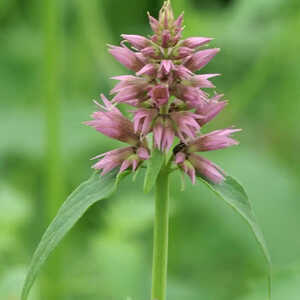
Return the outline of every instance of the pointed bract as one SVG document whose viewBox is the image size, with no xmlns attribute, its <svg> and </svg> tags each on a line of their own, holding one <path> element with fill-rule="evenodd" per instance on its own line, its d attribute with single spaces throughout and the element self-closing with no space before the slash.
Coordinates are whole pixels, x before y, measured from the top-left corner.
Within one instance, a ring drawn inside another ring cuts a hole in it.
<svg viewBox="0 0 300 300">
<path fill-rule="evenodd" d="M 127 68 L 136 72 L 140 70 L 144 65 L 142 62 L 133 51 L 124 46 L 120 47 L 116 46 L 110 46 L 109 52 L 114 56 L 116 60 L 117 60 Z"/>
<path fill-rule="evenodd" d="M 98 131 L 107 136 L 132 145 L 137 145 L 139 142 L 139 136 L 134 133 L 133 123 L 122 115 L 120 111 L 115 107 L 107 111 L 100 110 L 92 114 L 93 120 L 85 122 L 83 123 L 94 128 Z"/>
<path fill-rule="evenodd" d="M 203 118 L 199 119 L 198 122 L 201 126 L 205 125 L 207 123 L 217 116 L 224 108 L 228 103 L 227 101 L 217 101 L 224 95 L 220 94 L 215 96 L 208 101 L 203 103 L 196 108 L 196 113 L 203 116 Z"/>
<path fill-rule="evenodd" d="M 220 50 L 219 48 L 215 48 L 211 49 L 208 49 L 199 51 L 194 54 L 185 62 L 185 66 L 190 70 L 194 72 L 202 68 L 208 64 Z"/>
<path fill-rule="evenodd" d="M 142 36 L 138 35 L 133 35 L 121 34 L 122 38 L 126 40 L 134 47 L 139 50 L 145 48 L 150 45 L 150 41 L 146 38 Z"/>
<path fill-rule="evenodd" d="M 187 142 L 188 139 L 192 139 L 195 138 L 200 129 L 200 124 L 196 121 L 201 118 L 201 116 L 191 112 L 187 111 L 181 111 L 177 112 L 173 112 L 169 115 L 176 125 L 176 134 L 183 142 Z"/>
<path fill-rule="evenodd" d="M 156 104 L 157 106 L 161 106 L 167 103 L 170 97 L 169 90 L 168 86 L 160 85 L 156 85 L 158 86 L 153 87 L 149 93 L 149 95 Z"/>
<path fill-rule="evenodd" d="M 241 129 L 226 128 L 228 129 L 223 129 L 214 131 L 207 134 L 202 135 L 196 139 L 189 143 L 188 150 L 189 153 L 195 152 L 199 152 L 215 150 L 226 148 L 238 144 L 238 142 L 230 137 L 230 135 L 236 132 L 241 131 Z"/>
<path fill-rule="evenodd" d="M 223 170 L 215 164 L 208 160 L 196 154 L 192 154 L 189 156 L 189 160 L 195 169 L 198 175 L 203 177 L 209 181 L 214 183 L 217 184 L 221 182 L 225 179 Z"/>
<path fill-rule="evenodd" d="M 172 125 L 172 123 L 169 119 L 162 117 L 157 118 L 157 119 L 153 128 L 153 134 L 155 147 L 163 151 L 168 151 L 171 147 L 172 146 L 175 134 L 174 129 Z"/>
<path fill-rule="evenodd" d="M 212 38 L 202 37 L 191 37 L 186 39 L 181 43 L 185 46 L 192 49 L 196 48 L 200 46 L 202 46 L 208 43 L 212 40 L 213 40 Z"/>
<path fill-rule="evenodd" d="M 215 88 L 214 84 L 207 79 L 221 75 L 219 74 L 200 74 L 202 75 L 197 75 L 193 76 L 190 80 L 191 85 L 195 87 L 204 88 Z"/>
<path fill-rule="evenodd" d="M 141 108 L 134 111 L 134 116 L 133 120 L 134 126 L 134 131 L 136 132 L 140 132 L 142 136 L 143 135 L 147 135 L 150 132 L 152 128 L 152 124 L 155 118 L 158 114 L 158 111 L 155 109 L 151 109 Z"/>
</svg>

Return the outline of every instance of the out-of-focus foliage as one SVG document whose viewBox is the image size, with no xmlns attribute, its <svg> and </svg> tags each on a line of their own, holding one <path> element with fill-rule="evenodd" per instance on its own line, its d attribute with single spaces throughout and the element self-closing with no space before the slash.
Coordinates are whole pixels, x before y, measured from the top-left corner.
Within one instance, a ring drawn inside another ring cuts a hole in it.
<svg viewBox="0 0 300 300">
<path fill-rule="evenodd" d="M 171 0 L 176 12 L 185 11 L 186 36 L 210 36 L 215 38 L 212 45 L 223 49 L 203 71 L 224 74 L 215 80 L 219 92 L 224 92 L 231 103 L 209 128 L 225 127 L 233 123 L 244 130 L 239 136 L 241 146 L 224 151 L 206 154 L 242 181 L 253 203 L 257 218 L 264 232 L 275 266 L 274 299 L 297 299 L 300 294 L 299 264 L 300 242 L 299 236 L 300 212 L 299 191 L 300 169 L 299 158 L 300 144 L 299 125 L 300 103 L 300 52 L 300 4 L 299 0 L 213 0 L 209 1 L 187 0 Z M 47 171 L 48 161 L 45 156 L 47 136 L 45 114 L 43 69 L 44 63 L 44 1 L 5 0 L 0 2 L 0 89 L 1 93 L 0 128 L 0 298 L 12 300 L 18 299 L 29 260 L 49 220 L 46 201 L 48 192 Z M 145 12 L 156 15 L 162 2 L 146 0 L 76 0 L 72 1 L 56 1 L 58 17 L 57 54 L 59 61 L 57 75 L 60 104 L 56 112 L 61 120 L 59 126 L 63 173 L 57 174 L 63 180 L 65 196 L 91 174 L 89 158 L 113 148 L 116 143 L 81 125 L 95 108 L 91 100 L 103 92 L 107 94 L 113 83 L 109 77 L 127 72 L 107 54 L 106 44 L 119 43 L 121 33 L 150 34 Z M 266 264 L 245 224 L 204 186 L 187 184 L 185 192 L 180 192 L 179 176 L 172 177 L 170 234 L 169 277 L 169 299 L 210 300 L 258 300 L 267 298 Z M 128 295 L 134 300 L 147 300 L 150 293 L 152 242 L 153 194 L 143 195 L 143 171 L 134 184 L 128 177 L 120 186 L 119 193 L 109 200 L 97 204 L 82 218 L 59 248 L 59 258 L 54 257 L 51 262 L 58 265 L 57 285 L 49 285 L 58 292 L 57 300 L 124 300 Z M 46 269 L 30 299 L 35 300 L 53 300 L 49 293 L 48 273 Z"/>
</svg>

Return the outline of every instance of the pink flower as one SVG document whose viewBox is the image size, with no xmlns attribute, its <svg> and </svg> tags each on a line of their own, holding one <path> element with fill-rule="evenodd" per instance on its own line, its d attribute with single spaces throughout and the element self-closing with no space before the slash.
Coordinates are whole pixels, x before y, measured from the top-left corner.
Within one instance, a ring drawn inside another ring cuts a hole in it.
<svg viewBox="0 0 300 300">
<path fill-rule="evenodd" d="M 175 95 L 180 99 L 187 103 L 189 107 L 193 108 L 197 108 L 198 106 L 203 104 L 203 106 L 206 101 L 208 101 L 208 97 L 206 93 L 200 89 L 195 87 L 187 86 L 186 86 L 182 84 L 177 84 L 176 89 Z"/>
<path fill-rule="evenodd" d="M 216 150 L 239 144 L 239 143 L 230 137 L 232 133 L 240 131 L 240 129 L 235 129 L 229 128 L 227 129 L 217 130 L 199 137 L 184 144 L 183 143 L 176 146 L 173 151 L 175 155 L 175 162 L 191 179 L 194 184 L 195 182 L 195 175 L 200 176 L 214 183 L 219 183 L 224 180 L 224 171 L 216 165 L 210 161 L 193 152 L 200 152 L 207 151 Z"/>
<path fill-rule="evenodd" d="M 157 20 L 148 13 L 149 22 L 151 27 L 154 32 L 157 32 L 159 29 L 159 24 L 158 20 Z"/>
<path fill-rule="evenodd" d="M 158 114 L 158 111 L 155 109 L 151 109 L 141 108 L 135 111 L 134 112 L 134 116 L 133 120 L 134 126 L 134 131 L 136 132 L 140 132 L 140 134 L 144 136 L 148 134 L 151 131 L 152 127 L 152 122 L 153 124 L 155 118 Z"/>
<path fill-rule="evenodd" d="M 181 59 L 191 55 L 194 53 L 194 50 L 190 48 L 186 47 L 180 47 L 177 49 L 176 50 L 174 54 L 174 57 L 177 59 Z"/>
<path fill-rule="evenodd" d="M 170 2 L 165 2 L 163 6 L 160 11 L 158 20 L 149 15 L 149 19 L 150 25 L 155 34 L 151 38 L 153 42 L 158 44 L 164 48 L 168 48 L 177 44 L 181 37 L 181 34 L 183 29 L 182 25 L 183 21 L 183 12 L 175 21 L 172 8 Z"/>
<path fill-rule="evenodd" d="M 171 34 L 169 30 L 164 30 L 162 33 L 162 35 L 161 40 L 162 40 L 161 44 L 163 48 L 168 48 L 169 46 L 172 42 L 171 38 Z"/>
<path fill-rule="evenodd" d="M 132 75 L 122 75 L 120 76 L 111 77 L 111 79 L 117 80 L 120 81 L 120 82 L 116 84 L 114 88 L 110 91 L 110 94 L 114 94 L 119 92 L 120 91 L 125 88 L 133 85 L 147 83 L 145 82 L 139 78 Z"/>
<path fill-rule="evenodd" d="M 139 50 L 145 48 L 150 45 L 150 41 L 146 38 L 142 36 L 138 35 L 129 35 L 123 34 L 121 35 L 123 39 L 128 41 L 132 46 Z"/>
<path fill-rule="evenodd" d="M 187 156 L 184 152 L 178 152 L 175 157 L 175 162 L 190 178 L 194 185 L 196 181 L 196 176 L 199 176 L 213 183 L 217 184 L 221 182 L 225 179 L 224 175 L 225 175 L 224 171 L 219 167 L 210 161 L 202 157 L 198 154 L 192 153 Z"/>
<path fill-rule="evenodd" d="M 143 147 L 139 147 L 137 150 L 135 147 L 124 147 L 107 152 L 97 156 L 92 159 L 101 159 L 97 163 L 92 166 L 93 168 L 98 170 L 102 170 L 101 175 L 104 175 L 112 170 L 120 165 L 120 173 L 131 167 L 134 172 L 140 163 L 145 160 L 149 159 L 150 155 L 149 154 L 149 150 Z"/>
<path fill-rule="evenodd" d="M 173 25 L 174 19 L 173 11 L 171 5 L 169 1 L 165 1 L 159 13 L 159 22 L 162 28 L 167 29 L 168 29 Z"/>
<path fill-rule="evenodd" d="M 110 45 L 109 48 L 110 46 L 109 52 L 122 64 L 129 69 L 134 71 L 136 72 L 140 70 L 143 66 L 144 65 L 143 63 L 133 51 L 124 46 L 121 47 L 115 46 Z"/>
<path fill-rule="evenodd" d="M 184 66 L 182 65 L 178 65 L 174 67 L 174 71 L 177 76 L 181 79 L 189 79 L 195 74 Z"/>
<path fill-rule="evenodd" d="M 123 102 L 128 103 L 128 101 L 137 100 L 143 101 L 147 99 L 147 94 L 145 90 L 141 89 L 137 86 L 128 86 L 128 87 L 121 89 L 118 93 L 112 100 L 114 102 Z"/>
<path fill-rule="evenodd" d="M 133 155 L 132 147 L 124 147 L 126 148 L 121 148 L 110 151 L 97 156 L 92 159 L 94 159 L 103 158 L 91 167 L 95 169 L 102 170 L 102 175 L 104 175 L 109 172 L 113 169 L 122 164 L 124 160 L 128 158 L 132 153 Z"/>
<path fill-rule="evenodd" d="M 175 156 L 175 161 L 177 164 L 181 164 L 182 163 L 186 160 L 186 156 L 185 153 L 181 152 L 178 152 Z"/>
<path fill-rule="evenodd" d="M 171 112 L 170 117 L 176 125 L 176 134 L 180 139 L 182 141 L 187 143 L 187 139 L 190 139 L 195 138 L 200 129 L 200 124 L 196 121 L 202 117 L 194 113 L 187 111 L 179 111 L 177 112 Z"/>
<path fill-rule="evenodd" d="M 109 46 L 109 52 L 123 65 L 135 73 L 112 78 L 119 81 L 111 91 L 114 96 L 110 103 L 102 94 L 103 105 L 96 103 L 100 109 L 92 115 L 92 120 L 85 123 L 107 136 L 129 144 L 129 147 L 113 150 L 97 157 L 101 158 L 93 167 L 97 169 L 102 169 L 102 175 L 119 166 L 121 172 L 129 168 L 135 171 L 151 154 L 147 145 L 149 134 L 153 133 L 153 146 L 164 152 L 169 151 L 173 145 L 175 136 L 179 140 L 179 144 L 173 148 L 174 158 L 174 163 L 189 176 L 194 184 L 197 176 L 201 176 L 214 183 L 218 183 L 224 180 L 224 172 L 216 165 L 195 153 L 199 151 L 208 151 L 220 149 L 239 144 L 230 135 L 240 130 L 231 128 L 218 130 L 205 134 L 200 134 L 201 127 L 207 123 L 220 113 L 226 105 L 227 101 L 219 101 L 223 95 L 215 93 L 212 98 L 204 89 L 214 89 L 215 85 L 209 79 L 220 74 L 195 74 L 194 72 L 207 65 L 220 49 L 202 49 L 213 39 L 206 37 L 192 37 L 182 40 L 183 22 L 183 13 L 175 20 L 170 1 L 165 1 L 157 20 L 149 15 L 150 25 L 154 33 L 149 39 L 140 35 L 123 34 L 121 46 Z M 133 121 L 125 118 L 116 106 L 119 102 L 133 106 Z M 124 45 L 129 42 L 131 49 Z"/>
<path fill-rule="evenodd" d="M 198 123 L 202 126 L 209 122 L 211 120 L 221 112 L 228 103 L 227 101 L 218 101 L 219 99 L 223 97 L 223 94 L 218 94 L 220 95 L 216 95 L 207 102 L 204 102 L 197 106 L 196 111 L 196 113 L 202 116 L 202 118 L 198 120 Z"/>
<path fill-rule="evenodd" d="M 136 152 L 137 152 L 138 155 L 141 159 L 146 160 L 150 158 L 149 150 L 147 148 L 143 147 L 139 147 Z"/>
<path fill-rule="evenodd" d="M 196 172 L 195 168 L 192 163 L 188 160 L 183 161 L 180 165 L 180 166 L 186 174 L 190 177 L 193 184 L 197 183 L 196 182 Z"/>
<path fill-rule="evenodd" d="M 143 75 L 154 76 L 156 72 L 156 68 L 154 64 L 146 64 L 140 71 L 136 73 L 136 75 L 141 76 Z"/>
<path fill-rule="evenodd" d="M 113 79 L 120 80 L 120 82 L 111 90 L 111 94 L 117 94 L 112 100 L 112 102 L 124 102 L 128 104 L 137 103 L 147 100 L 148 98 L 147 94 L 148 90 L 148 83 L 146 79 L 144 78 L 137 77 L 133 76 L 129 75 L 131 76 L 123 76 L 113 77 Z"/>
<path fill-rule="evenodd" d="M 174 21 L 175 31 L 177 33 L 178 33 L 182 31 L 182 25 L 184 17 L 184 13 L 180 13 L 182 14 Z"/>
<path fill-rule="evenodd" d="M 160 65 L 159 71 L 161 75 L 161 77 L 163 77 L 169 75 L 170 73 L 175 67 L 172 61 L 173 60 L 162 60 L 161 64 Z"/>
<path fill-rule="evenodd" d="M 101 94 L 103 101 L 106 106 L 104 107 L 99 104 L 100 110 L 92 114 L 93 120 L 85 122 L 83 123 L 94 128 L 98 131 L 107 136 L 129 144 L 136 146 L 139 142 L 139 136 L 134 133 L 133 123 L 122 115 L 120 111 L 115 107 Z"/>
<path fill-rule="evenodd" d="M 213 38 L 199 37 L 192 37 L 188 38 L 183 41 L 183 45 L 189 48 L 193 48 L 193 49 L 206 44 L 210 42 L 212 39 Z"/>
<path fill-rule="evenodd" d="M 175 134 L 173 128 L 172 123 L 169 119 L 162 116 L 158 117 L 153 128 L 154 143 L 157 148 L 163 151 L 168 151 L 171 147 L 172 146 Z"/>
<path fill-rule="evenodd" d="M 202 151 L 200 152 L 207 151 L 216 150 L 226 148 L 234 145 L 238 145 L 238 142 L 230 137 L 231 134 L 235 132 L 241 131 L 241 129 L 236 129 L 228 128 L 226 129 L 218 130 L 202 135 L 196 139 L 189 143 L 189 145 L 187 149 L 189 153 Z"/>
<path fill-rule="evenodd" d="M 192 153 L 189 157 L 189 161 L 195 169 L 197 175 L 202 177 L 212 182 L 213 183 L 217 184 L 221 182 L 225 179 L 224 175 L 225 175 L 224 171 L 218 166 L 212 162 L 204 158 L 199 155 Z M 195 183 L 195 178 L 189 175 L 194 183 Z"/>
<path fill-rule="evenodd" d="M 158 50 L 151 46 L 147 47 L 141 50 L 141 54 L 145 57 L 150 58 L 159 59 L 160 56 L 158 55 L 160 54 Z"/>
<path fill-rule="evenodd" d="M 168 86 L 158 85 L 154 87 L 153 87 L 151 91 L 150 90 L 149 95 L 152 99 L 157 105 L 157 106 L 161 106 L 167 103 L 170 97 L 169 90 Z"/>
<path fill-rule="evenodd" d="M 219 48 L 215 48 L 213 49 L 208 49 L 199 51 L 194 54 L 185 62 L 185 66 L 192 71 L 196 71 L 202 68 L 210 62 L 210 61 L 220 50 Z"/>
<path fill-rule="evenodd" d="M 215 86 L 207 79 L 221 75 L 219 74 L 200 74 L 202 75 L 197 75 L 193 76 L 190 80 L 191 85 L 195 87 L 204 88 L 215 88 Z"/>
</svg>

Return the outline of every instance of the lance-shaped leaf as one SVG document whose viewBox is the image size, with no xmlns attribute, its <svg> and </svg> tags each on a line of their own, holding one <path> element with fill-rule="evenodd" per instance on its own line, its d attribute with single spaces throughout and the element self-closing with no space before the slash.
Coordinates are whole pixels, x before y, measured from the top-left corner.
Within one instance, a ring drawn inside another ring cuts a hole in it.
<svg viewBox="0 0 300 300">
<path fill-rule="evenodd" d="M 108 197 L 114 192 L 120 179 L 129 173 L 122 173 L 117 177 L 117 171 L 114 171 L 102 176 L 95 172 L 88 180 L 84 182 L 76 189 L 69 196 L 59 210 L 56 216 L 45 232 L 33 256 L 22 291 L 22 300 L 26 300 L 30 290 L 41 268 L 50 254 L 56 247 L 60 243 L 63 238 L 73 226 L 83 215 L 91 205 L 98 201 Z"/>
<path fill-rule="evenodd" d="M 257 222 L 252 206 L 244 189 L 235 179 L 229 176 L 226 176 L 225 180 L 219 184 L 215 184 L 208 181 L 198 176 L 198 179 L 205 183 L 213 192 L 223 200 L 239 214 L 246 221 L 253 233 L 263 253 L 268 264 L 269 270 L 269 298 L 271 298 L 271 276 L 272 264 L 270 255 L 262 232 Z"/>
<path fill-rule="evenodd" d="M 164 156 L 162 152 L 155 148 L 153 148 L 150 159 L 148 160 L 147 164 L 147 168 L 145 176 L 144 185 L 144 189 L 145 193 L 148 193 L 153 187 L 155 183 L 162 166 L 163 166 L 165 159 L 164 161 Z"/>
</svg>

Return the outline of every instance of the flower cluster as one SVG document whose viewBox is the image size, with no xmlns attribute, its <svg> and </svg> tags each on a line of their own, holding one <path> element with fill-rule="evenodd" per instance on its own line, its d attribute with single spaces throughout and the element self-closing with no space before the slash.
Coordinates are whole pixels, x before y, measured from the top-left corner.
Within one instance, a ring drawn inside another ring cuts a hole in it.
<svg viewBox="0 0 300 300">
<path fill-rule="evenodd" d="M 220 74 L 198 74 L 194 73 L 207 65 L 220 49 L 216 48 L 209 49 L 204 47 L 213 39 L 204 37 L 192 37 L 182 40 L 183 22 L 183 13 L 175 20 L 169 0 L 166 1 L 160 11 L 158 20 L 149 15 L 149 22 L 154 34 L 148 38 L 138 35 L 122 34 L 123 41 L 120 46 L 109 46 L 109 52 L 122 64 L 135 74 L 112 77 L 119 82 L 111 91 L 112 101 L 108 100 L 101 94 L 104 106 L 97 103 L 99 110 L 92 115 L 93 120 L 85 123 L 105 135 L 128 144 L 129 146 L 105 153 L 94 158 L 100 159 L 93 167 L 97 169 L 102 169 L 102 175 L 119 166 L 121 172 L 130 167 L 134 171 L 146 160 L 151 156 L 151 150 L 148 143 L 149 133 L 153 134 L 153 146 L 166 153 L 172 148 L 174 163 L 189 176 L 194 183 L 196 175 L 201 176 L 215 183 L 221 182 L 224 178 L 224 173 L 218 166 L 195 153 L 228 147 L 238 143 L 229 136 L 240 129 L 230 128 L 216 131 L 206 134 L 201 134 L 202 127 L 211 120 L 226 106 L 227 102 L 221 100 L 223 95 L 215 93 L 211 97 L 205 89 L 215 89 L 214 85 L 209 79 Z M 115 106 L 120 103 L 126 103 L 132 107 L 133 120 L 126 119 Z M 176 140 L 177 146 L 173 146 Z"/>
</svg>

